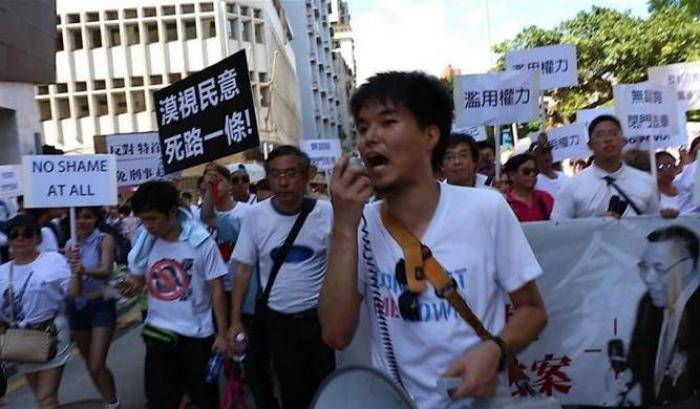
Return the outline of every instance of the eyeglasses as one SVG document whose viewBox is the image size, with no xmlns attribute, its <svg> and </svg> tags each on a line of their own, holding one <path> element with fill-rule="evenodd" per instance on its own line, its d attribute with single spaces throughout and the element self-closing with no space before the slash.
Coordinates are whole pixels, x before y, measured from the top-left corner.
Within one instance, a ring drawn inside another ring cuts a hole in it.
<svg viewBox="0 0 700 409">
<path fill-rule="evenodd" d="M 296 168 L 291 168 L 293 169 L 279 170 L 270 170 L 268 173 L 268 177 L 272 178 L 273 179 L 278 179 L 282 177 L 286 177 L 295 178 L 301 175 L 302 171 L 301 170 Z"/>
<path fill-rule="evenodd" d="M 29 229 L 16 229 L 11 231 L 8 235 L 9 240 L 14 240 L 20 237 L 27 239 L 34 237 L 35 233 L 35 232 Z"/>
<path fill-rule="evenodd" d="M 525 168 L 520 171 L 520 172 L 523 176 L 527 176 L 536 175 L 539 173 L 537 169 L 533 168 Z"/>
<path fill-rule="evenodd" d="M 668 170 L 672 170 L 676 168 L 676 165 L 671 163 L 667 163 L 665 164 L 657 164 L 657 169 L 661 171 Z"/>
<path fill-rule="evenodd" d="M 233 184 L 240 183 L 249 183 L 250 181 L 249 177 L 247 176 L 243 176 L 239 177 L 237 176 L 233 176 L 232 178 L 231 176 L 231 181 Z"/>
<path fill-rule="evenodd" d="M 664 269 L 660 263 L 654 263 L 651 267 L 659 274 L 666 274 L 677 265 L 686 260 L 692 259 L 692 257 L 683 257 L 668 267 Z M 637 265 L 640 271 L 646 274 L 649 271 L 650 267 L 646 262 L 642 260 Z"/>
</svg>

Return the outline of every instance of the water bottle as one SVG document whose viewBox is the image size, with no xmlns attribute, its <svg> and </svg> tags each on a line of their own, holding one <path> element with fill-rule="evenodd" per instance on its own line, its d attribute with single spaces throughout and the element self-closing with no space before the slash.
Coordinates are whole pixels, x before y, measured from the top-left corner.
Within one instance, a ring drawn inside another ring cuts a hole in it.
<svg viewBox="0 0 700 409">
<path fill-rule="evenodd" d="M 211 357 L 208 363 L 206 373 L 205 379 L 205 383 L 211 384 L 217 382 L 224 360 L 224 355 L 217 351 Z"/>
<path fill-rule="evenodd" d="M 237 363 L 241 363 L 245 359 L 246 353 L 247 342 L 247 338 L 245 333 L 241 332 L 242 333 L 237 334 L 235 338 L 235 343 L 233 352 L 232 357 L 233 361 Z"/>
</svg>

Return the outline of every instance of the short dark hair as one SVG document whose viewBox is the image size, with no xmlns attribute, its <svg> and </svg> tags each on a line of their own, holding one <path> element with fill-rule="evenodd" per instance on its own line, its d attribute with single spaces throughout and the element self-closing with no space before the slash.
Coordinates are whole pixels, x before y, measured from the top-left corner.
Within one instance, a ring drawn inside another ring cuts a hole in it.
<svg viewBox="0 0 700 409">
<path fill-rule="evenodd" d="M 479 152 L 484 149 L 490 149 L 495 155 L 495 146 L 493 143 L 486 141 L 481 141 L 477 143 L 477 144 L 479 151 Z"/>
<path fill-rule="evenodd" d="M 187 192 L 182 192 L 182 195 L 181 193 L 182 198 L 190 199 L 191 200 L 193 196 L 192 195 L 191 193 Z"/>
<path fill-rule="evenodd" d="M 452 148 L 460 144 L 467 144 L 469 148 L 472 159 L 476 164 L 479 159 L 479 150 L 476 142 L 472 136 L 464 134 L 453 133 L 449 137 L 445 146 L 445 150 Z"/>
<path fill-rule="evenodd" d="M 309 156 L 298 148 L 294 146 L 290 145 L 280 145 L 282 146 L 275 147 L 269 154 L 267 158 L 264 163 L 264 168 L 267 174 L 270 170 L 270 165 L 271 161 L 279 157 L 289 155 L 296 156 L 299 160 L 301 164 L 301 172 L 308 172 L 310 168 L 310 160 Z"/>
<path fill-rule="evenodd" d="M 370 78 L 355 91 L 351 98 L 350 103 L 352 114 L 356 121 L 361 110 L 366 104 L 375 101 L 381 103 L 392 103 L 408 110 L 413 114 L 418 125 L 422 128 L 435 124 L 440 130 L 440 138 L 432 154 L 431 162 L 434 169 L 438 169 L 442 165 L 442 161 L 450 133 L 454 108 L 454 102 L 447 87 L 436 77 L 417 71 L 407 72 L 389 71 L 376 74 Z"/>
<path fill-rule="evenodd" d="M 225 179 L 229 181 L 231 177 L 231 173 L 228 168 L 216 162 L 211 162 L 206 165 L 205 169 L 205 173 L 208 171 L 213 171 L 217 173 Z"/>
<path fill-rule="evenodd" d="M 509 159 L 504 166 L 504 171 L 507 173 L 512 172 L 516 172 L 520 166 L 528 161 L 532 160 L 534 162 L 533 156 L 527 153 L 521 153 L 523 154 L 518 154 L 511 157 Z"/>
<path fill-rule="evenodd" d="M 139 214 L 148 211 L 155 211 L 166 214 L 179 206 L 178 191 L 172 183 L 167 181 L 158 181 L 149 181 L 141 184 L 132 197 L 131 202 L 134 213 Z"/>
<path fill-rule="evenodd" d="M 262 179 L 260 179 L 255 185 L 256 190 L 270 190 L 269 182 L 266 177 Z"/>
<path fill-rule="evenodd" d="M 11 219 L 6 222 L 5 226 L 5 230 L 8 234 L 15 229 L 20 227 L 29 229 L 36 235 L 41 235 L 41 228 L 38 223 L 37 219 L 31 214 L 23 213 L 25 214 L 19 214 L 15 216 Z"/>
<path fill-rule="evenodd" d="M 680 225 L 672 225 L 667 227 L 661 228 L 653 231 L 647 236 L 647 240 L 652 243 L 674 240 L 681 241 L 685 246 L 693 260 L 693 267 L 697 267 L 700 248 L 700 243 L 697 234 L 688 228 Z"/>
<path fill-rule="evenodd" d="M 100 223 L 103 219 L 103 215 L 102 208 L 98 206 L 85 206 L 81 207 L 76 207 L 75 211 L 76 219 L 82 210 L 86 210 L 92 214 L 95 217 L 96 221 L 96 225 Z"/>
<path fill-rule="evenodd" d="M 675 156 L 674 156 L 670 153 L 666 151 L 659 151 L 655 153 L 655 157 L 657 161 L 658 160 L 662 157 L 665 156 L 672 158 L 674 161 L 675 163 L 676 159 Z"/>
<path fill-rule="evenodd" d="M 612 115 L 605 114 L 597 117 L 591 121 L 588 127 L 588 132 L 589 136 L 592 136 L 594 130 L 600 122 L 609 121 L 614 122 L 620 130 L 622 129 L 620 121 L 616 117 Z"/>
</svg>

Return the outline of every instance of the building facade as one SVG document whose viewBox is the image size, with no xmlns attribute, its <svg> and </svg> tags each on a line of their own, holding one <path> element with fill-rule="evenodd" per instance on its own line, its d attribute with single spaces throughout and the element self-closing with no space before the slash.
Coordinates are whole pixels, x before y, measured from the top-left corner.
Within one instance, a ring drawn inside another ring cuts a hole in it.
<svg viewBox="0 0 700 409">
<path fill-rule="evenodd" d="M 329 17 L 333 35 L 333 59 L 335 74 L 335 81 L 337 100 L 338 120 L 340 128 L 340 133 L 343 145 L 346 150 L 352 150 L 356 145 L 356 133 L 350 110 L 349 101 L 356 86 L 356 67 L 354 43 L 354 39 L 350 23 L 350 16 L 347 0 L 331 0 L 331 13 Z"/>
<path fill-rule="evenodd" d="M 247 55 L 253 95 L 256 100 L 256 114 L 261 141 L 270 144 L 297 144 L 302 129 L 294 54 L 290 45 L 291 33 L 279 0 L 58 0 L 56 13 L 57 49 L 55 56 L 57 73 L 55 83 L 38 86 L 36 96 L 46 142 L 69 152 L 93 152 L 93 135 L 150 131 L 157 130 L 153 92 L 219 61 L 227 56 L 244 49 Z"/>
</svg>

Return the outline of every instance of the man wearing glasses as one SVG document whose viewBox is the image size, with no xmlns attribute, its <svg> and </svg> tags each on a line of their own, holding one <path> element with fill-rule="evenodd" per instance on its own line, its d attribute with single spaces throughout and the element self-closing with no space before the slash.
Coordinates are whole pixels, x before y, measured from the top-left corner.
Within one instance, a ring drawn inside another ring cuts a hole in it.
<svg viewBox="0 0 700 409">
<path fill-rule="evenodd" d="M 244 165 L 240 164 L 237 169 L 231 174 L 232 194 L 235 201 L 249 204 L 253 204 L 257 202 L 256 195 L 250 192 L 250 177 Z"/>
<path fill-rule="evenodd" d="M 638 266 L 640 275 L 648 290 L 641 300 L 637 312 L 637 317 L 630 347 L 628 362 L 634 374 L 633 385 L 638 383 L 642 386 L 642 406 L 698 407 L 700 392 L 700 319 L 700 274 L 698 270 L 698 259 L 699 243 L 697 235 L 686 227 L 676 225 L 655 230 L 647 238 L 648 242 Z"/>
<path fill-rule="evenodd" d="M 648 174 L 628 166 L 622 161 L 622 151 L 626 142 L 618 119 L 610 115 L 601 115 L 591 122 L 588 129 L 590 137 L 588 144 L 594 155 L 593 165 L 587 168 L 566 182 L 556 195 L 554 207 L 551 218 L 556 219 L 582 218 L 599 216 L 622 217 L 646 214 L 657 214 L 659 210 L 659 202 L 653 178 Z"/>
</svg>

